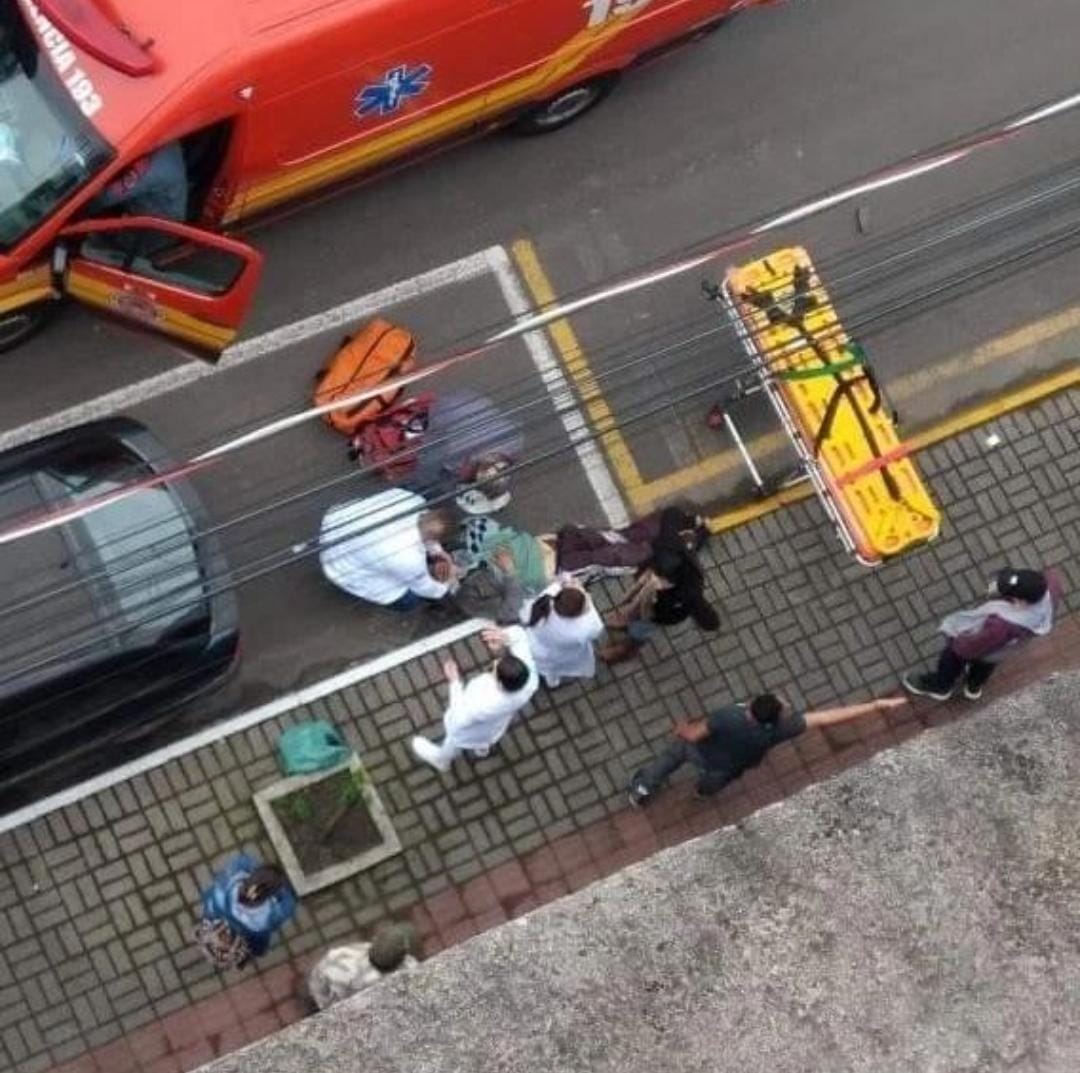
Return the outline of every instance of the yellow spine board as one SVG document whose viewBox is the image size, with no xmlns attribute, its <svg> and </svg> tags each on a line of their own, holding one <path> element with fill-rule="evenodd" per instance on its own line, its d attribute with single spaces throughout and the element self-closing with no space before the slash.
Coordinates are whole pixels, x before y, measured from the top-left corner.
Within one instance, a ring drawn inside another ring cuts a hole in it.
<svg viewBox="0 0 1080 1073">
<path fill-rule="evenodd" d="M 829 436 L 823 441 L 818 461 L 822 475 L 855 540 L 858 556 L 873 563 L 935 538 L 940 528 L 940 514 L 910 457 L 898 457 L 886 466 L 896 492 L 891 490 L 881 469 L 874 469 L 875 455 L 854 408 L 858 406 L 882 456 L 903 452 L 892 418 L 884 406 L 871 413 L 874 395 L 870 385 L 860 379 L 864 370 L 857 365 L 847 371 L 800 380 L 776 380 L 808 447 L 814 444 L 840 380 L 852 383 L 837 405 Z M 742 321 L 767 367 L 774 373 L 820 369 L 852 359 L 851 343 L 804 248 L 794 246 L 728 271 L 725 280 Z M 786 310 L 795 294 L 795 269 L 809 269 L 809 293 L 817 303 L 802 319 L 805 334 L 795 327 L 771 322 L 766 312 L 747 301 L 747 293 L 768 294 Z M 818 349 L 808 343 L 811 336 Z"/>
</svg>

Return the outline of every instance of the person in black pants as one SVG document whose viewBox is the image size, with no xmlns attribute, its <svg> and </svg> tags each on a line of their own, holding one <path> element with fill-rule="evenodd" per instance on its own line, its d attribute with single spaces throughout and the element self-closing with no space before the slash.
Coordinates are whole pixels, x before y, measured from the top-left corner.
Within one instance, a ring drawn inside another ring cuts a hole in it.
<svg viewBox="0 0 1080 1073">
<path fill-rule="evenodd" d="M 889 697 L 858 704 L 806 712 L 796 710 L 772 693 L 763 693 L 744 704 L 729 705 L 701 719 L 675 723 L 673 742 L 656 758 L 632 775 L 628 789 L 629 803 L 636 807 L 648 804 L 676 770 L 688 762 L 698 768 L 697 796 L 704 797 L 714 794 L 747 770 L 758 765 L 773 746 L 797 736 L 810 727 L 822 727 L 897 708 L 907 702 L 905 697 Z"/>
<path fill-rule="evenodd" d="M 606 616 L 606 623 L 610 630 L 609 639 L 599 650 L 600 658 L 611 665 L 636 656 L 658 627 L 677 625 L 691 618 L 702 631 L 714 632 L 720 628 L 720 617 L 705 595 L 705 576 L 694 551 L 705 537 L 697 538 L 697 531 L 680 529 L 681 512 L 670 508 L 661 515 L 660 531 L 653 542 L 650 557 L 640 568 L 634 584 L 619 606 Z"/>
</svg>

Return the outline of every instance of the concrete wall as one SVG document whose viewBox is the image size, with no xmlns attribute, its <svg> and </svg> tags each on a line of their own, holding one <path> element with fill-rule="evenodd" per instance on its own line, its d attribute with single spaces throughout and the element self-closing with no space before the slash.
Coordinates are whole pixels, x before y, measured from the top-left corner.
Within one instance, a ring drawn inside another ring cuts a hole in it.
<svg viewBox="0 0 1080 1073">
<path fill-rule="evenodd" d="M 409 976 L 392 978 L 343 1005 L 207 1067 L 218 1073 L 489 1073 L 567 1073 L 571 1071 L 797 1073 L 813 1071 L 1074 1073 L 1080 1066 L 1080 676 L 1060 677 L 902 747 L 734 827 L 697 839 L 438 956 Z"/>
</svg>

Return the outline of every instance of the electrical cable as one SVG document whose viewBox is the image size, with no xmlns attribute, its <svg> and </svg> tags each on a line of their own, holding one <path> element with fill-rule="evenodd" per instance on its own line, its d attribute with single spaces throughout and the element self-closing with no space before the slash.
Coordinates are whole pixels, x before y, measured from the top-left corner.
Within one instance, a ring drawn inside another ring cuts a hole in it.
<svg viewBox="0 0 1080 1073">
<path fill-rule="evenodd" d="M 860 335 L 865 336 L 867 327 L 875 320 L 882 320 L 910 306 L 916 306 L 916 312 L 924 312 L 926 301 L 939 290 L 947 291 L 961 283 L 975 279 L 986 273 L 1000 272 L 1003 266 L 1009 265 L 1009 260 L 998 260 L 975 272 L 967 272 L 951 279 L 944 288 L 936 288 L 916 293 L 915 298 L 909 297 L 903 302 L 875 312 L 869 317 L 857 316 L 855 320 L 848 318 L 848 324 L 857 329 Z M 1023 250 L 1014 256 L 1013 260 L 1024 260 L 1052 244 L 1074 239 L 1077 233 L 1076 227 L 1072 227 L 1065 232 L 1041 243 L 1036 247 Z M 357 474 L 349 473 L 326 484 L 332 484 L 343 479 L 351 479 Z M 738 369 L 731 374 L 736 376 L 746 370 Z M 280 505 L 273 504 L 262 509 L 264 510 Z M 673 405 L 669 399 L 664 405 Z M 918 308 L 921 302 L 923 309 Z"/>
<path fill-rule="evenodd" d="M 932 236 L 929 241 L 902 250 L 885 259 L 874 261 L 857 272 L 838 274 L 839 266 L 852 258 L 841 255 L 834 260 L 830 258 L 821 260 L 821 275 L 829 275 L 831 270 L 830 288 L 837 303 L 846 303 L 865 288 L 861 287 L 848 290 L 844 285 L 847 280 L 872 271 L 879 273 L 883 266 L 909 260 L 919 253 L 950 240 L 963 233 L 985 224 L 987 220 L 996 221 L 1018 211 L 1039 200 L 1060 194 L 1062 190 L 1070 191 L 1080 184 L 1080 178 L 1073 176 L 1069 181 L 1049 190 L 1036 195 L 1025 203 L 1007 205 L 1004 212 L 991 214 L 987 217 L 979 218 Z M 695 337 L 679 340 L 651 354 L 642 355 L 611 370 L 603 370 L 595 376 L 596 380 L 623 373 L 630 368 L 690 345 L 695 341 Z M 721 322 L 719 327 L 714 327 L 697 335 L 696 340 L 707 338 L 732 327 Z M 516 409 L 524 409 L 531 405 L 547 403 L 547 395 L 541 395 Z M 209 531 L 221 531 L 235 523 L 231 519 L 211 527 Z M 143 535 L 145 530 L 117 534 L 115 540 L 128 539 L 135 535 Z M 133 565 L 141 565 L 144 558 L 153 554 L 155 547 L 148 547 Z M 625 390 L 627 386 L 634 387 L 634 381 L 629 384 L 620 374 L 617 388 Z M 895 241 L 895 234 L 884 237 L 883 242 L 888 243 Z M 9 612 L 20 609 L 21 603 L 4 609 Z M 116 571 L 115 563 L 109 571 L 102 571 L 115 577 Z M 235 520 L 241 523 L 251 517 L 250 513 Z M 715 322 L 715 316 L 710 312 L 708 319 Z M 439 441 L 429 443 L 433 450 Z M 910 233 L 912 229 L 907 227 L 903 233 Z M 991 195 L 982 202 L 992 199 L 996 195 Z M 925 221 L 919 229 L 926 230 Z M 77 586 L 82 582 L 74 582 L 71 587 Z M 860 253 L 865 256 L 865 250 Z"/>
<path fill-rule="evenodd" d="M 868 193 L 895 185 L 961 161 L 976 151 L 1009 140 L 1030 127 L 1080 108 L 1080 92 L 1032 107 L 967 135 L 942 143 L 939 147 L 914 154 L 767 217 L 760 222 L 650 271 L 632 273 L 571 301 L 561 300 L 535 314 L 517 318 L 515 322 L 477 345 L 452 354 L 375 387 L 276 420 L 202 452 L 185 465 L 216 462 L 225 455 L 277 435 L 324 414 L 352 406 L 390 390 L 396 390 L 490 353 L 502 344 L 568 315 L 700 268 L 719 257 L 752 244 L 758 236 L 796 223 Z M 50 528 L 117 502 L 137 489 L 120 489 L 73 508 L 55 509 L 36 521 L 0 530 L 0 544 Z M 156 483 L 165 483 L 170 475 L 163 472 Z"/>
<path fill-rule="evenodd" d="M 954 229 L 931 237 L 930 241 L 902 251 L 883 261 L 873 262 L 860 271 L 864 273 L 878 269 L 889 261 L 909 260 L 918 253 L 930 247 L 947 241 L 966 230 L 970 230 L 983 224 L 985 219 L 976 218 Z M 832 276 L 830 286 L 837 302 L 845 301 L 844 281 L 847 277 L 839 273 L 839 266 L 852 256 L 843 251 L 836 259 L 824 258 L 819 261 L 821 273 Z M 1027 201 L 1033 202 L 1057 195 L 1062 191 L 1074 188 L 1078 180 L 1074 179 L 1037 194 Z M 962 206 L 961 209 L 967 209 L 975 205 L 987 204 L 1000 199 L 1002 191 L 996 192 Z M 1028 207 L 1023 201 L 1014 206 L 1006 205 L 1004 213 L 988 215 L 991 220 Z M 1061 166 L 1049 174 L 1055 176 L 1068 173 L 1069 168 L 1075 166 L 1071 163 Z M 1022 180 L 1006 190 L 1024 189 L 1031 184 L 1030 180 Z M 879 244 L 896 241 L 897 231 L 880 239 Z M 956 214 L 955 210 L 946 210 L 938 216 L 947 220 Z M 867 249 L 854 253 L 854 258 L 866 257 Z M 926 230 L 927 220 L 917 225 L 920 230 Z M 910 233 L 912 227 L 900 230 L 900 235 Z M 849 277 L 858 276 L 859 272 L 852 272 Z M 597 356 L 593 347 L 593 357 Z"/>
</svg>

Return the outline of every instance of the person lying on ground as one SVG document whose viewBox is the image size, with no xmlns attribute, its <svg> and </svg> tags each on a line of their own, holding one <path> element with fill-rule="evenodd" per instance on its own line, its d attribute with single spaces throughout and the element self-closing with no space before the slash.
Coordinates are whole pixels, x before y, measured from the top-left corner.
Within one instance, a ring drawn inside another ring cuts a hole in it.
<svg viewBox="0 0 1080 1073">
<path fill-rule="evenodd" d="M 520 607 L 552 585 L 560 574 L 572 574 L 586 580 L 590 574 L 607 575 L 630 572 L 644 564 L 660 545 L 671 543 L 693 552 L 708 536 L 701 516 L 677 506 L 652 513 L 619 530 L 566 525 L 556 533 L 532 535 L 501 524 L 489 517 L 470 518 L 462 528 L 462 550 L 454 554 L 458 567 L 466 575 L 456 601 L 469 616 L 491 618 L 500 623 L 518 622 Z"/>
<path fill-rule="evenodd" d="M 428 509 L 422 496 L 397 487 L 374 495 L 332 507 L 323 518 L 320 531 L 320 564 L 326 579 L 351 595 L 399 611 L 409 611 L 427 601 L 440 600 L 453 590 L 459 571 L 441 544 L 454 530 L 454 513 L 443 507 Z"/>
<path fill-rule="evenodd" d="M 688 762 L 698 770 L 697 797 L 707 797 L 716 793 L 747 770 L 758 765 L 772 747 L 797 736 L 810 728 L 827 726 L 898 708 L 908 702 L 905 697 L 889 697 L 847 706 L 801 712 L 772 693 L 763 693 L 744 703 L 724 707 L 703 718 L 675 723 L 673 741 L 662 753 L 632 776 L 627 792 L 630 804 L 637 807 L 648 804 L 676 770 Z"/>
<path fill-rule="evenodd" d="M 948 639 L 939 656 L 935 670 L 928 673 L 910 673 L 903 676 L 902 683 L 910 693 L 943 702 L 951 697 L 958 682 L 963 679 L 963 696 L 973 702 L 981 698 L 985 684 L 1000 663 L 1022 653 L 1024 646 L 1035 637 L 1048 635 L 1053 628 L 1055 611 L 1063 592 L 1062 582 L 1056 571 L 1006 568 L 998 572 L 989 585 L 990 600 L 973 609 L 954 612 L 943 620 L 939 629 Z"/>
</svg>

